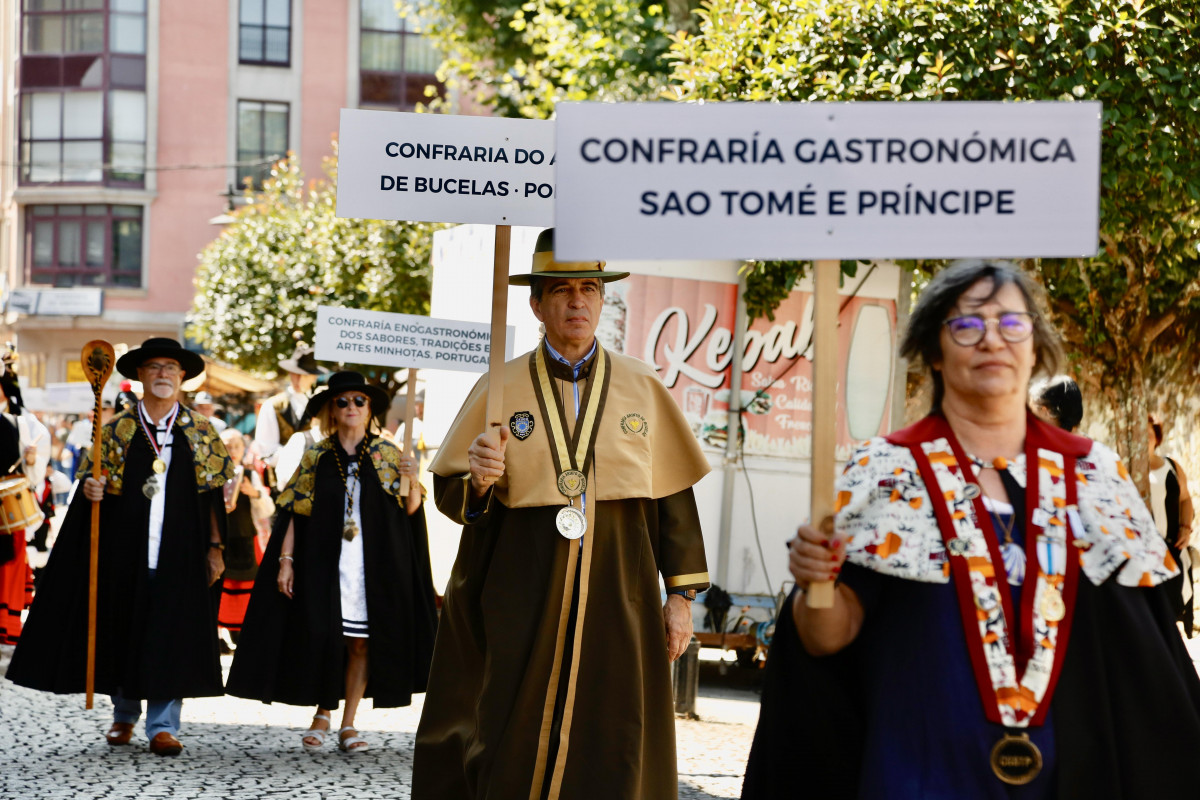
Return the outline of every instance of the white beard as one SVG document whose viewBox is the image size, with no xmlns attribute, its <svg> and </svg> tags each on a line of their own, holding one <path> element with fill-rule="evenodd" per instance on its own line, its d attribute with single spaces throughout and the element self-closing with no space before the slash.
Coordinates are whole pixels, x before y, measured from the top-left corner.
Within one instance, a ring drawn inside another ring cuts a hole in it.
<svg viewBox="0 0 1200 800">
<path fill-rule="evenodd" d="M 156 397 L 162 399 L 170 399 L 175 393 L 174 387 L 168 383 L 156 383 L 151 384 L 150 391 Z"/>
</svg>

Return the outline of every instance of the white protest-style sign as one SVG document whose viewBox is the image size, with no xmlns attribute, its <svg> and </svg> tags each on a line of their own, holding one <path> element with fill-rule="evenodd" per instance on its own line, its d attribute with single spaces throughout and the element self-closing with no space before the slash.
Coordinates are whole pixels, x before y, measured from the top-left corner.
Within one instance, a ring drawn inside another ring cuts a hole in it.
<svg viewBox="0 0 1200 800">
<path fill-rule="evenodd" d="M 1094 102 L 868 102 L 860 103 L 568 103 L 557 106 L 556 248 L 559 258 L 852 259 L 999 257 L 1075 257 L 1095 255 L 1098 249 L 1101 104 Z"/>
<path fill-rule="evenodd" d="M 554 122 L 474 116 L 341 109 L 336 215 L 350 218 L 540 226 L 553 226 L 554 166 Z"/>
<path fill-rule="evenodd" d="M 398 368 L 439 369 L 482 373 L 488 370 L 490 349 L 489 324 L 394 313 L 325 306 L 319 306 L 315 335 L 315 358 L 322 361 L 346 362 Z M 506 341 L 511 340 L 511 326 Z"/>
</svg>

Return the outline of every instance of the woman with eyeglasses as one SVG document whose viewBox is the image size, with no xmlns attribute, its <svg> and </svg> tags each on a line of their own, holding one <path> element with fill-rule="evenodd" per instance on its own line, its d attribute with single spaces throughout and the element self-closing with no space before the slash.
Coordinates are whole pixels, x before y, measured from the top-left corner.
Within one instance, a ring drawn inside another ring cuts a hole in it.
<svg viewBox="0 0 1200 800">
<path fill-rule="evenodd" d="M 1179 572 L 1127 472 L 1111 449 L 1043 422 L 1028 409 L 1028 388 L 1034 373 L 1054 374 L 1061 357 L 1057 338 L 1034 302 L 1036 287 L 1024 273 L 1006 263 L 960 262 L 934 276 L 912 313 L 900 353 L 932 371 L 933 409 L 915 425 L 869 441 L 852 454 L 837 483 L 836 517 L 801 527 L 789 546 L 789 566 L 797 587 L 780 613 L 766 667 L 760 721 L 748 765 L 742 798 L 1040 798 L 1195 797 L 1195 779 L 1184 768 L 1200 751 L 1200 683 L 1177 631 L 1164 585 Z M 809 608 L 805 592 L 813 582 L 836 582 L 832 608 Z"/>
<path fill-rule="evenodd" d="M 371 696 L 375 707 L 409 706 L 412 693 L 425 691 L 436 626 L 436 612 L 421 491 L 415 459 L 379 435 L 378 420 L 388 409 L 388 394 L 355 371 L 332 374 L 327 389 L 311 398 L 308 408 L 326 436 L 308 449 L 276 503 L 279 514 L 258 575 L 227 687 L 229 694 L 270 702 L 317 706 L 312 723 L 300 738 L 304 750 L 320 750 L 331 728 L 332 711 L 345 699 L 336 745 L 346 753 L 361 753 L 369 748 L 354 722 L 360 699 Z"/>
</svg>

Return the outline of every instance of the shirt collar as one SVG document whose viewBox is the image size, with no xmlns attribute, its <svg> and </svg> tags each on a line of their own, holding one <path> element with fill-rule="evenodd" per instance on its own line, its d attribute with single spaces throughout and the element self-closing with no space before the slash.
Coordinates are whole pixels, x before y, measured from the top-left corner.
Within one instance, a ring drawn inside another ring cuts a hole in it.
<svg viewBox="0 0 1200 800">
<path fill-rule="evenodd" d="M 554 348 L 547 339 L 544 339 L 545 346 L 549 355 L 554 359 L 560 363 L 566 365 L 572 369 L 574 377 L 578 379 L 580 371 L 588 362 L 596 352 L 597 346 L 597 342 L 594 338 L 592 347 L 584 357 L 577 362 L 573 364 L 569 361 Z"/>
</svg>

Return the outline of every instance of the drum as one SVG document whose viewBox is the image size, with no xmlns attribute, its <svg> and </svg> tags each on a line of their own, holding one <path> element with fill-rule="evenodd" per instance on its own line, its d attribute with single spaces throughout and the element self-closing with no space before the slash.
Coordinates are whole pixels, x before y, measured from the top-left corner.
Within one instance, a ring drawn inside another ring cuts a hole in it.
<svg viewBox="0 0 1200 800">
<path fill-rule="evenodd" d="M 44 516 L 24 475 L 14 475 L 0 481 L 0 531 L 8 533 L 40 526 Z"/>
</svg>

